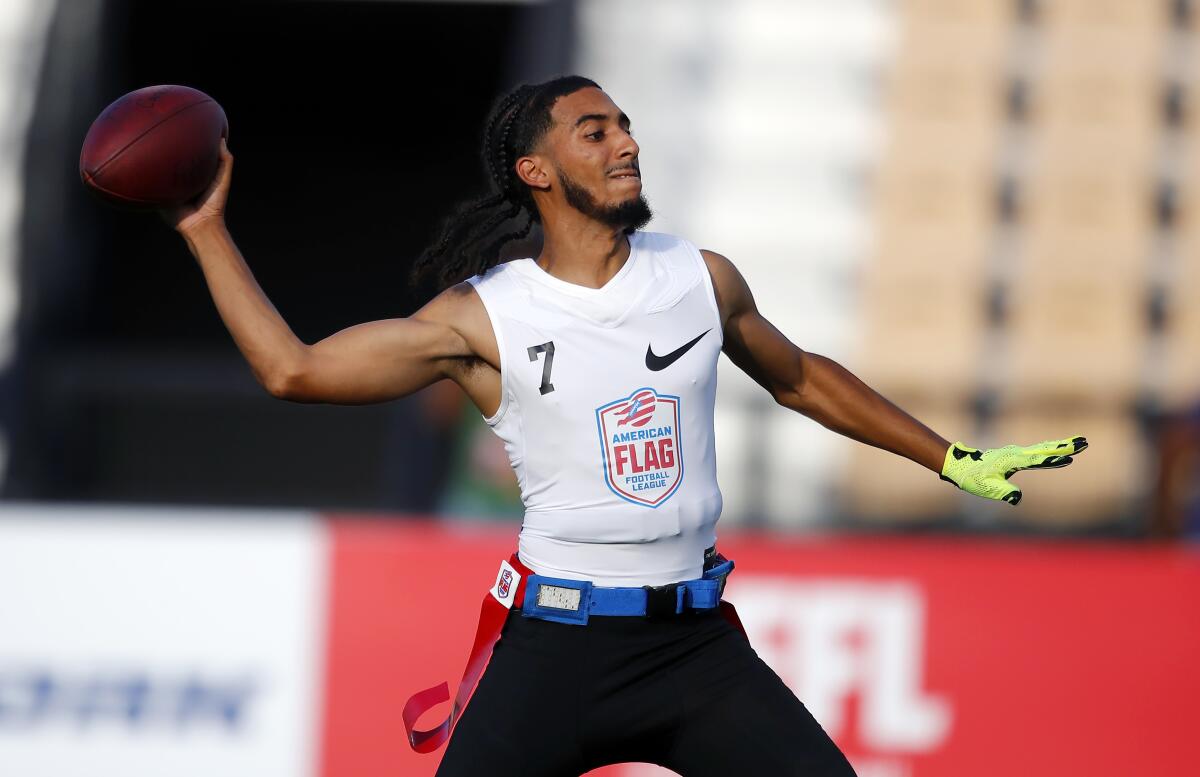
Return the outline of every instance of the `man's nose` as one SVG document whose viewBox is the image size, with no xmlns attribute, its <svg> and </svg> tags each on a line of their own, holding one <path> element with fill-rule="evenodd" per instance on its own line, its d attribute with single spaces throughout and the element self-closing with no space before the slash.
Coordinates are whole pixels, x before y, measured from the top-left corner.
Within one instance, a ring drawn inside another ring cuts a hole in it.
<svg viewBox="0 0 1200 777">
<path fill-rule="evenodd" d="M 620 158 L 625 159 L 636 158 L 640 152 L 640 148 L 634 138 L 629 132 L 625 132 L 623 141 L 620 146 L 618 152 Z"/>
</svg>

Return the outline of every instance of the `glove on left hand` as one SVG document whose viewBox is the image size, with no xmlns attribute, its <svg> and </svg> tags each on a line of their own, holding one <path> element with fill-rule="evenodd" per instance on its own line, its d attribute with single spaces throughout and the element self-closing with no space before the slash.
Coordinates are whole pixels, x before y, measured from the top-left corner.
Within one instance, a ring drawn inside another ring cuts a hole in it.
<svg viewBox="0 0 1200 777">
<path fill-rule="evenodd" d="M 1024 447 L 1015 445 L 981 451 L 956 442 L 947 451 L 940 477 L 965 491 L 986 498 L 1005 501 L 1013 505 L 1018 504 L 1022 496 L 1021 489 L 1007 480 L 1016 472 L 1027 469 L 1061 468 L 1073 462 L 1072 456 L 1088 447 L 1086 439 L 1082 435 L 1067 439 L 1047 441 Z"/>
</svg>

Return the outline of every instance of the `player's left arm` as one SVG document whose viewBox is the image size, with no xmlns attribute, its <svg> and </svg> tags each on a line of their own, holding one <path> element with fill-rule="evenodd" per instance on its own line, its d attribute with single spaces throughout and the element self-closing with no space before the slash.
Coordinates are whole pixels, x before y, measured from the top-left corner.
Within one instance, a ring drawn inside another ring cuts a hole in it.
<svg viewBox="0 0 1200 777">
<path fill-rule="evenodd" d="M 713 281 L 723 326 L 725 354 L 741 369 L 771 394 L 777 403 L 802 414 L 832 430 L 856 440 L 911 459 L 971 493 L 1016 504 L 1022 492 L 1006 479 L 1020 469 L 1061 467 L 1071 463 L 1071 456 L 1088 445 L 1082 436 L 1024 447 L 1014 446 L 982 451 L 951 443 L 879 394 L 835 361 L 798 348 L 758 311 L 752 294 L 742 275 L 726 257 L 710 251 L 701 251 Z"/>
</svg>

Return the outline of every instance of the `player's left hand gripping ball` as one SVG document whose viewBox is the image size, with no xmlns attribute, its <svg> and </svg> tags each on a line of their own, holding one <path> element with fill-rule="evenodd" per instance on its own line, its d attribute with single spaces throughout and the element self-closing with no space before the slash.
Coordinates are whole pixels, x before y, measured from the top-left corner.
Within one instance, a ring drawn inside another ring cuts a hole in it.
<svg viewBox="0 0 1200 777">
<path fill-rule="evenodd" d="M 1022 490 L 1007 479 L 1020 470 L 1058 468 L 1066 466 L 1073 461 L 1072 456 L 1088 447 L 1086 439 L 1082 435 L 1067 439 L 1047 441 L 1024 447 L 1015 445 L 981 451 L 956 442 L 947 451 L 940 478 L 952 483 L 965 491 L 986 498 L 1005 501 L 1013 505 L 1017 505 L 1022 496 Z"/>
</svg>

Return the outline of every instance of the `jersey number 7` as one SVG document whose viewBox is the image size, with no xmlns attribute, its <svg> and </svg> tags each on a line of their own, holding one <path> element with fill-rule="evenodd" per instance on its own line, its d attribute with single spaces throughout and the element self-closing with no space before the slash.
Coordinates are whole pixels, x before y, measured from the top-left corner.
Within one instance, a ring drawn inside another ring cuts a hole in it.
<svg viewBox="0 0 1200 777">
<path fill-rule="evenodd" d="M 552 340 L 542 344 L 528 347 L 527 351 L 531 362 L 536 361 L 540 353 L 545 353 L 545 360 L 543 366 L 541 383 L 539 387 L 540 393 L 544 395 L 555 390 L 554 385 L 550 382 L 550 378 L 553 364 L 555 347 Z"/>
</svg>

